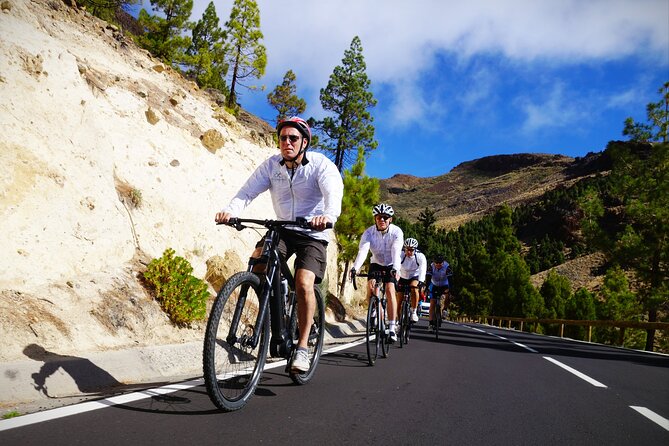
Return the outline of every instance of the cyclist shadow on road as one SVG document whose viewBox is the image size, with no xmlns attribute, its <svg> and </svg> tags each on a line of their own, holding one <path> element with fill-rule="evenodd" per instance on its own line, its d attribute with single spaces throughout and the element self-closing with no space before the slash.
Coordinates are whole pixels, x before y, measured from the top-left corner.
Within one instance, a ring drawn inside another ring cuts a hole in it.
<svg viewBox="0 0 669 446">
<path fill-rule="evenodd" d="M 79 391 L 85 394 L 97 394 L 102 395 L 103 391 L 121 385 L 112 375 L 86 358 L 67 355 L 62 355 L 54 352 L 48 351 L 42 346 L 35 344 L 30 344 L 24 348 L 23 353 L 32 360 L 44 362 L 39 371 L 31 375 L 34 388 L 49 398 L 57 398 L 58 396 L 50 395 L 46 383 L 47 379 L 61 369 L 66 373 L 69 374 L 76 384 Z"/>
<path fill-rule="evenodd" d="M 352 367 L 368 367 L 368 361 L 367 354 L 365 350 L 365 345 L 361 344 L 353 348 L 351 348 L 346 351 L 331 353 L 321 356 L 319 364 L 321 366 Z"/>
</svg>

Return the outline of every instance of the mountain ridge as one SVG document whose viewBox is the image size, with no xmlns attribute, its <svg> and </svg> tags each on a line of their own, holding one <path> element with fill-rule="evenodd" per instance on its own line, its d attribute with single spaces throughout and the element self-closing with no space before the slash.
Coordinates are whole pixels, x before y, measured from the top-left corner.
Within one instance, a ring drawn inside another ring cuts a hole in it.
<svg viewBox="0 0 669 446">
<path fill-rule="evenodd" d="M 544 193 L 557 187 L 569 185 L 606 167 L 599 161 L 602 153 L 590 153 L 584 157 L 577 158 L 556 154 L 528 153 L 493 155 L 460 163 L 449 172 L 438 176 L 421 178 L 408 174 L 397 174 L 387 179 L 380 180 L 381 199 L 391 204 L 402 217 L 414 220 L 427 206 L 435 212 L 437 226 L 447 229 L 454 229 L 467 222 L 491 213 L 504 202 L 513 207 L 535 201 Z"/>
</svg>

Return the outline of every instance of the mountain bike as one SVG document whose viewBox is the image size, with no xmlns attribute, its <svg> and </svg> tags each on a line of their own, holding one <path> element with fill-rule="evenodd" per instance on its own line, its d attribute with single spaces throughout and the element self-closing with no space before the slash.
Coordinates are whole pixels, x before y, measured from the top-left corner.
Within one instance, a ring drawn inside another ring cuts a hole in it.
<svg viewBox="0 0 669 446">
<path fill-rule="evenodd" d="M 383 358 L 387 358 L 389 351 L 389 337 L 387 331 L 388 324 L 387 317 L 387 302 L 385 294 L 385 283 L 382 281 L 386 273 L 382 271 L 377 271 L 369 274 L 356 273 L 355 276 L 374 279 L 374 290 L 370 297 L 366 322 L 366 347 L 369 366 L 374 366 L 380 350 Z M 355 281 L 355 277 L 352 277 L 354 287 L 357 291 L 357 286 Z"/>
<path fill-rule="evenodd" d="M 295 281 L 287 263 L 278 250 L 280 228 L 294 226 L 309 228 L 309 224 L 304 218 L 293 221 L 261 220 L 234 218 L 225 224 L 239 230 L 263 226 L 268 229 L 260 257 L 249 259 L 247 271 L 238 272 L 229 278 L 216 297 L 209 316 L 204 340 L 203 357 L 204 380 L 209 397 L 216 406 L 225 411 L 238 410 L 246 404 L 257 387 L 268 353 L 274 358 L 282 358 L 287 360 L 285 371 L 295 384 L 301 385 L 309 382 L 314 375 L 322 351 L 325 328 L 324 302 L 319 287 L 315 285 L 316 308 L 308 339 L 309 370 L 303 373 L 294 373 L 291 369 L 291 358 L 296 349 L 299 332 Z M 247 227 L 247 223 L 257 225 Z"/>
</svg>

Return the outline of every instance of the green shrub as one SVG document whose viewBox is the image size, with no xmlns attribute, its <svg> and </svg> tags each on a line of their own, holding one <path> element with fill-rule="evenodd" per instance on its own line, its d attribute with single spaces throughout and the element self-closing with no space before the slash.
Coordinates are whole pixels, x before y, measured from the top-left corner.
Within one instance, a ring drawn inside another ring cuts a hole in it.
<svg viewBox="0 0 669 446">
<path fill-rule="evenodd" d="M 129 195 L 130 200 L 133 206 L 133 207 L 138 208 L 142 205 L 142 191 L 136 188 L 134 188 L 130 190 Z"/>
<path fill-rule="evenodd" d="M 204 319 L 206 312 L 206 302 L 210 295 L 206 283 L 202 280 L 192 275 L 193 268 L 186 259 L 174 255 L 175 251 L 168 247 L 161 258 L 153 259 L 149 264 L 144 276 L 149 285 L 155 290 L 156 298 L 173 323 L 182 326 L 194 321 Z"/>
<path fill-rule="evenodd" d="M 20 416 L 20 414 L 18 411 L 12 410 L 2 415 L 2 419 L 8 419 Z"/>
</svg>

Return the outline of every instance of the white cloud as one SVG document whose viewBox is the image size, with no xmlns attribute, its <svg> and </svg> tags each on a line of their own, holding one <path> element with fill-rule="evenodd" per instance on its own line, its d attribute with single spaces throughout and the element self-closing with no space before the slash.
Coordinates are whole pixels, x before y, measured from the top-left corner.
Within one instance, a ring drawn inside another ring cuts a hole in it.
<svg viewBox="0 0 669 446">
<path fill-rule="evenodd" d="M 562 128 L 569 127 L 588 117 L 588 101 L 584 101 L 573 97 L 569 97 L 565 92 L 564 86 L 560 83 L 556 83 L 551 88 L 545 97 L 538 100 L 531 98 L 522 98 L 518 100 L 520 109 L 526 116 L 524 123 L 522 125 L 522 132 L 527 134 L 550 128 Z"/>
<path fill-rule="evenodd" d="M 423 93 L 421 75 L 435 66 L 437 54 L 448 54 L 464 59 L 479 55 L 497 55 L 521 64 L 548 63 L 555 66 L 620 59 L 632 55 L 641 55 L 662 66 L 669 64 L 669 2 L 665 0 L 506 0 L 470 0 L 466 2 L 451 0 L 259 0 L 261 27 L 268 52 L 267 74 L 261 81 L 271 89 L 279 83 L 288 68 L 296 72 L 299 95 L 312 98 L 309 104 L 316 104 L 319 89 L 325 86 L 335 66 L 339 65 L 354 36 L 361 37 L 368 75 L 374 84 L 388 85 L 395 93 L 389 109 L 400 123 L 408 115 L 418 122 L 434 111 L 429 92 Z M 479 73 L 478 89 L 473 88 L 459 96 L 463 104 L 474 104 L 494 88 L 491 78 Z M 527 102 L 528 128 L 539 126 L 543 123 L 532 102 Z M 215 2 L 222 24 L 227 20 L 230 9 L 229 0 Z M 200 18 L 209 1 L 195 0 L 193 20 Z"/>
</svg>

